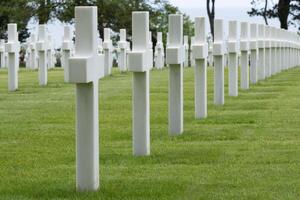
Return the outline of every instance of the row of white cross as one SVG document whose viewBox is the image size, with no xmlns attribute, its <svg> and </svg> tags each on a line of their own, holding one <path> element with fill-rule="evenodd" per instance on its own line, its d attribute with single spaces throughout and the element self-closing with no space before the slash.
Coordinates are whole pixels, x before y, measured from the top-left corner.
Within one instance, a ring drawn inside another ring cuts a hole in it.
<svg viewBox="0 0 300 200">
<path fill-rule="evenodd" d="M 72 36 L 70 27 L 66 26 L 64 32 L 62 48 L 62 52 L 65 82 L 76 84 L 76 177 L 78 190 L 97 190 L 99 186 L 99 136 L 98 113 L 98 82 L 100 78 L 111 74 L 113 48 L 110 34 L 112 30 L 104 28 L 104 41 L 99 41 L 99 35 L 97 29 L 97 7 L 75 7 L 75 48 L 73 47 Z M 223 105 L 225 101 L 224 94 L 224 78 L 225 56 L 228 56 L 229 96 L 238 96 L 238 54 L 241 54 L 241 72 L 240 76 L 241 84 L 241 89 L 249 89 L 250 82 L 254 84 L 270 76 L 300 64 L 300 38 L 297 34 L 276 28 L 258 24 L 240 23 L 240 40 L 238 36 L 238 21 L 229 21 L 229 37 L 226 46 L 224 40 L 224 21 L 216 19 L 215 23 L 215 39 L 213 45 L 214 79 L 214 104 Z M 126 39 L 126 29 L 120 29 L 120 41 L 118 42 L 119 64 L 121 71 L 133 71 L 133 86 L 132 90 L 133 112 L 132 132 L 133 136 L 133 154 L 137 156 L 150 155 L 150 94 L 149 74 L 153 64 L 153 54 L 148 12 L 132 12 L 132 51 Z M 179 135 L 183 133 L 183 67 L 188 65 L 188 38 L 183 36 L 183 17 L 179 14 L 171 14 L 169 18 L 167 49 L 165 54 L 161 33 L 157 33 L 157 43 L 154 56 L 155 66 L 160 69 L 164 67 L 165 63 L 169 66 L 169 135 Z M 195 117 L 199 119 L 207 117 L 207 71 L 208 45 L 206 39 L 206 23 L 204 17 L 195 17 L 195 35 L 191 42 L 192 61 L 195 68 Z M 51 39 L 46 33 L 46 25 L 39 25 L 38 38 L 36 42 L 35 35 L 31 35 L 28 45 L 30 56 L 30 66 L 39 69 L 39 85 L 47 85 L 47 71 L 51 56 L 49 52 Z M 4 48 L 0 47 L 0 52 L 8 52 L 8 87 L 11 92 L 18 88 L 18 76 L 20 44 L 18 40 L 17 24 L 8 24 L 8 40 Z M 3 39 L 0 43 L 4 43 Z"/>
<path fill-rule="evenodd" d="M 300 43 L 299 36 L 294 33 L 262 25 L 241 23 L 241 37 L 239 46 L 237 35 L 238 22 L 234 21 L 229 22 L 229 30 L 228 53 L 226 51 L 223 33 L 223 20 L 215 20 L 215 40 L 213 46 L 214 68 L 214 102 L 218 105 L 224 105 L 224 54 L 229 53 L 229 95 L 238 96 L 238 69 L 237 54 L 241 53 L 241 89 L 249 89 L 249 76 L 252 83 L 256 82 L 284 70 L 300 64 Z M 101 76 L 101 71 L 104 66 L 103 60 L 108 58 L 97 53 L 97 7 L 75 7 L 75 33 L 76 39 L 74 56 L 69 59 L 69 82 L 76 84 L 76 111 L 76 142 L 77 164 L 76 177 L 78 190 L 96 190 L 99 186 L 99 140 L 98 113 L 98 81 Z M 152 53 L 150 49 L 149 12 L 132 12 L 132 50 L 127 53 L 127 60 L 128 70 L 133 72 L 132 104 L 133 108 L 133 155 L 142 156 L 150 154 L 150 113 L 149 84 L 149 71 L 152 67 L 149 61 Z M 171 135 L 180 135 L 183 131 L 183 69 L 187 49 L 183 42 L 183 19 L 181 14 L 169 15 L 169 37 L 166 52 L 166 62 L 169 66 L 169 131 Z M 206 26 L 204 17 L 196 17 L 195 22 L 195 36 L 192 45 L 192 54 L 195 61 L 195 118 L 207 118 L 207 76 L 206 70 L 208 51 L 208 46 L 206 40 Z M 164 50 L 161 41 L 161 34 L 159 34 L 156 52 L 163 54 Z M 124 32 L 121 32 L 121 49 L 125 49 Z M 104 51 L 109 48 L 111 44 L 105 44 Z M 251 57 L 250 68 L 248 57 L 250 51 Z M 163 56 L 158 62 L 163 66 Z"/>
</svg>

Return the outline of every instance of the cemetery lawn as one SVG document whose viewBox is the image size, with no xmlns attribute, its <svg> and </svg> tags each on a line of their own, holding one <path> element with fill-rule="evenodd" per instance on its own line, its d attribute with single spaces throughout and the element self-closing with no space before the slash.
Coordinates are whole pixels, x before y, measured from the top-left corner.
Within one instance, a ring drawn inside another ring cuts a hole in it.
<svg viewBox="0 0 300 200">
<path fill-rule="evenodd" d="M 20 199 L 93 199 L 148 200 L 166 199 L 170 200 L 213 199 L 239 200 L 244 199 L 266 200 L 280 199 L 284 200 L 299 199 L 300 193 L 300 68 L 290 69 L 252 86 L 250 90 L 240 92 L 238 97 L 228 97 L 226 88 L 225 106 L 221 107 L 213 105 L 213 70 L 208 68 L 208 118 L 204 120 L 194 120 L 194 76 L 192 67 L 184 70 L 184 135 L 177 137 L 168 136 L 168 69 L 161 71 L 155 70 L 151 72 L 151 157 L 132 157 L 131 112 L 131 89 L 132 77 L 131 73 L 120 74 L 117 69 L 113 69 L 113 75 L 100 81 L 100 177 L 101 190 L 94 193 L 76 193 L 75 182 L 75 93 L 74 85 L 63 83 L 63 71 L 59 69 L 49 70 L 49 85 L 41 88 L 38 84 L 38 72 L 21 69 L 19 73 L 20 86 L 18 92 L 7 92 L 7 70 L 0 69 L 0 200 Z"/>
</svg>

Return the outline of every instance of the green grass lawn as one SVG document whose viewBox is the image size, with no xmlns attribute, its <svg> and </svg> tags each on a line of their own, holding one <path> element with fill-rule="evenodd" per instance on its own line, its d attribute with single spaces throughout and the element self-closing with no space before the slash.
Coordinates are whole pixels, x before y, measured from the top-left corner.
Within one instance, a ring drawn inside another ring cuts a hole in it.
<svg viewBox="0 0 300 200">
<path fill-rule="evenodd" d="M 211 199 L 251 199 L 255 200 L 282 199 L 299 199 L 300 195 L 300 68 L 291 69 L 254 85 L 247 91 L 240 91 L 239 97 L 228 97 L 226 84 L 225 106 L 219 107 L 213 105 L 213 69 L 208 69 L 208 118 L 204 120 L 194 120 L 194 79 L 193 68 L 184 69 L 184 135 L 177 137 L 168 136 L 168 70 L 159 71 L 155 70 L 151 72 L 151 157 L 132 157 L 131 108 L 131 73 L 121 74 L 115 69 L 113 75 L 100 81 L 100 191 L 93 193 L 76 193 L 75 181 L 75 86 L 63 83 L 63 71 L 58 69 L 49 71 L 49 84 L 45 87 L 38 86 L 38 72 L 22 70 L 19 73 L 19 91 L 7 93 L 7 71 L 0 69 L 0 199 L 118 199 L 122 200 L 135 199 L 168 199 L 172 200 Z"/>
</svg>

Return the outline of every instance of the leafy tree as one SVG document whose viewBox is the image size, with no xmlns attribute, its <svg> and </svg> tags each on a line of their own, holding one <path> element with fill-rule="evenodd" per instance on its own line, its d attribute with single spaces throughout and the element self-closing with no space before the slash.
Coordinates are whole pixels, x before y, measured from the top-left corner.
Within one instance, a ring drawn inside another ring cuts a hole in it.
<svg viewBox="0 0 300 200">
<path fill-rule="evenodd" d="M 74 22 L 74 10 L 75 6 L 98 6 L 98 26 L 99 32 L 101 37 L 103 37 L 103 29 L 107 27 L 112 29 L 114 32 L 118 33 L 121 28 L 125 28 L 127 31 L 129 40 L 131 35 L 132 11 L 148 11 L 150 15 L 150 30 L 154 33 L 158 32 L 158 31 L 162 32 L 164 36 L 164 40 L 166 40 L 166 35 L 168 27 L 168 14 L 180 13 L 178 8 L 173 6 L 166 0 L 157 0 L 153 1 L 147 0 L 121 0 L 123 1 L 115 0 L 66 0 L 61 2 L 60 7 L 57 9 L 58 19 L 63 22 L 72 23 Z M 191 35 L 192 31 L 191 27 L 193 24 L 188 16 L 184 15 L 184 29 L 185 34 Z M 152 34 L 152 39 L 155 46 L 156 40 L 156 34 Z"/>
<path fill-rule="evenodd" d="M 264 19 L 266 24 L 268 24 L 268 19 L 274 18 L 278 18 L 279 19 L 281 28 L 286 29 L 288 29 L 288 26 L 291 25 L 298 26 L 299 31 L 300 29 L 300 25 L 299 27 L 300 19 L 300 0 L 278 0 L 278 3 L 272 5 L 272 1 L 266 0 L 251 0 L 252 9 L 247 13 L 251 16 L 262 16 Z"/>
<path fill-rule="evenodd" d="M 31 14 L 31 9 L 28 5 L 28 2 L 25 0 L 10 0 L 8 1 L 0 1 L 0 37 L 6 39 L 7 39 L 7 24 L 10 23 L 16 23 L 18 27 L 19 39 L 22 43 L 23 42 L 29 37 L 28 29 L 26 28 L 29 21 L 31 17 L 30 12 Z"/>
</svg>

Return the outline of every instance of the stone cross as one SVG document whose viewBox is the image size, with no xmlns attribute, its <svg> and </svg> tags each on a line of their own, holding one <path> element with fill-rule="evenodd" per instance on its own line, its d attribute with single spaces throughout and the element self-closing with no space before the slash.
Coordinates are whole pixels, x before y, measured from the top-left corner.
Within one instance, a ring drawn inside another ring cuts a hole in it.
<svg viewBox="0 0 300 200">
<path fill-rule="evenodd" d="M 286 70 L 286 63 L 288 62 L 285 62 L 286 57 L 285 53 L 286 55 L 285 46 L 285 40 L 284 35 L 285 37 L 285 31 L 284 29 L 280 29 L 280 40 L 282 52 L 281 55 L 281 62 L 282 70 Z"/>
<path fill-rule="evenodd" d="M 121 72 L 123 72 L 127 71 L 127 48 L 126 33 L 126 29 L 120 29 L 120 41 L 118 43 L 119 50 L 118 61 L 118 66 Z"/>
<path fill-rule="evenodd" d="M 248 55 L 249 51 L 249 23 L 247 22 L 241 22 L 241 36 L 240 41 L 241 59 L 241 89 L 249 89 L 249 59 Z"/>
<path fill-rule="evenodd" d="M 208 50 L 208 46 L 206 42 L 206 28 L 205 17 L 196 17 L 195 20 L 195 40 L 193 44 L 192 43 L 192 48 L 193 56 L 195 60 L 195 114 L 195 118 L 198 119 L 206 118 L 207 116 L 207 62 Z"/>
<path fill-rule="evenodd" d="M 18 40 L 17 24 L 8 24 L 8 40 L 6 44 L 5 45 L 5 51 L 8 52 L 8 90 L 10 91 L 14 91 L 18 89 L 18 76 L 19 62 L 19 58 L 20 44 Z"/>
<path fill-rule="evenodd" d="M 217 105 L 224 105 L 225 101 L 224 94 L 224 54 L 225 50 L 224 41 L 224 37 L 223 20 L 219 19 L 215 19 L 214 24 L 215 28 L 214 33 L 215 37 L 214 39 L 213 50 L 214 70 L 214 104 Z"/>
<path fill-rule="evenodd" d="M 279 53 L 280 51 L 279 56 L 279 71 L 280 73 L 283 69 L 283 65 L 284 61 L 283 58 L 284 60 L 283 55 L 283 45 L 281 36 L 282 30 L 283 29 L 277 29 L 278 33 L 277 32 L 278 36 L 278 41 Z"/>
<path fill-rule="evenodd" d="M 30 57 L 30 62 L 31 66 L 29 66 L 33 69 L 37 69 L 38 68 L 37 59 L 36 43 L 36 38 L 35 34 L 31 34 L 30 39 L 30 52 L 31 50 Z"/>
<path fill-rule="evenodd" d="M 73 48 L 72 35 L 71 31 L 70 26 L 65 26 L 64 29 L 64 33 L 62 47 L 62 55 L 63 59 L 61 60 L 65 63 L 63 64 L 64 68 L 64 78 L 65 82 L 69 82 L 69 59 L 71 55 L 71 49 Z"/>
<path fill-rule="evenodd" d="M 272 75 L 276 74 L 277 70 L 277 57 L 276 59 L 277 53 L 277 49 L 276 34 L 276 29 L 275 27 L 271 27 L 271 43 L 272 61 L 271 65 L 272 67 Z"/>
<path fill-rule="evenodd" d="M 191 48 L 190 55 L 190 61 L 191 67 L 195 67 L 195 61 L 193 53 L 193 51 Z M 193 35 L 191 38 L 191 47 L 195 42 L 195 38 Z"/>
<path fill-rule="evenodd" d="M 258 53 L 258 24 L 254 23 L 253 23 L 251 24 L 250 25 L 250 48 L 251 52 L 250 57 L 250 82 L 254 84 L 256 84 L 258 80 L 258 54 L 260 54 L 261 52 Z"/>
<path fill-rule="evenodd" d="M 162 69 L 164 66 L 164 48 L 162 38 L 162 32 L 158 32 L 157 35 L 157 41 L 155 49 L 155 67 L 158 69 Z"/>
<path fill-rule="evenodd" d="M 189 63 L 189 39 L 188 35 L 185 35 L 184 37 L 184 41 L 185 55 L 184 67 L 188 67 Z"/>
<path fill-rule="evenodd" d="M 238 29 L 237 30 L 238 25 L 237 21 L 229 21 L 229 26 L 228 49 L 228 88 L 229 96 L 238 96 L 238 60 L 237 55 L 239 51 L 238 46 L 238 39 L 237 35 Z"/>
<path fill-rule="evenodd" d="M 149 38 L 148 49 L 148 60 L 150 69 L 154 68 L 153 67 L 153 48 L 152 37 L 152 33 L 153 32 L 149 31 L 149 36 L 148 40 Z"/>
<path fill-rule="evenodd" d="M 75 8 L 75 55 L 69 58 L 69 83 L 76 83 L 76 180 L 77 190 L 82 191 L 96 191 L 99 187 L 99 143 L 98 98 L 98 83 L 100 76 L 100 68 L 98 67 L 99 63 L 103 63 L 104 57 L 99 55 L 97 51 L 97 7 L 91 6 L 92 7 L 79 6 Z"/>
<path fill-rule="evenodd" d="M 271 30 L 270 26 L 266 26 L 265 29 L 265 75 L 266 77 L 270 77 L 271 75 L 271 58 L 272 60 L 271 53 L 271 48 L 270 50 L 271 44 L 270 38 L 271 36 Z"/>
<path fill-rule="evenodd" d="M 46 55 L 47 59 L 47 63 L 48 69 L 50 69 L 54 67 L 52 53 L 53 55 L 53 48 L 52 37 L 49 33 L 47 36 L 47 57 Z"/>
<path fill-rule="evenodd" d="M 5 66 L 5 60 L 4 56 L 5 52 L 5 41 L 6 40 L 2 39 L 0 41 L 0 66 L 1 68 L 5 68 L 8 66 Z"/>
<path fill-rule="evenodd" d="M 30 50 L 30 46 L 29 48 L 30 44 L 30 38 L 28 38 L 27 37 L 26 42 L 25 57 L 24 57 L 26 64 L 25 68 L 26 67 L 28 70 L 31 66 L 30 61 L 30 56 L 31 58 L 30 53 L 31 53 Z"/>
<path fill-rule="evenodd" d="M 259 65 L 258 76 L 258 80 L 264 80 L 265 78 L 265 25 L 261 24 L 259 24 L 258 27 L 258 39 L 259 57 L 259 62 L 258 67 Z"/>
<path fill-rule="evenodd" d="M 136 156 L 143 156 L 150 155 L 150 116 L 149 79 L 149 72 L 150 68 L 149 63 L 149 12 L 132 12 L 132 51 L 128 53 L 128 67 L 129 71 L 133 72 L 133 92 L 132 90 L 133 102 L 132 104 L 133 108 L 133 122 L 132 120 L 133 128 L 132 127 L 133 134 L 133 154 Z"/>
<path fill-rule="evenodd" d="M 178 135 L 182 134 L 183 130 L 183 64 L 185 60 L 184 51 L 185 51 L 183 43 L 183 18 L 181 14 L 170 14 L 169 17 L 169 23 L 168 27 L 169 37 L 169 44 L 167 45 L 166 56 L 166 63 L 169 64 L 170 69 L 169 70 L 169 131 L 171 135 Z"/>
<path fill-rule="evenodd" d="M 38 53 L 39 61 L 38 60 L 39 70 L 39 83 L 42 87 L 43 86 L 47 85 L 47 56 L 46 52 L 47 50 L 46 25 L 39 25 L 39 28 L 38 41 L 36 45 Z"/>
<path fill-rule="evenodd" d="M 104 54 L 104 60 L 105 64 L 104 69 L 104 76 L 111 75 L 112 61 L 113 61 L 112 54 L 113 48 L 111 38 L 111 29 L 109 28 L 104 28 L 104 40 L 103 44 Z"/>
</svg>

